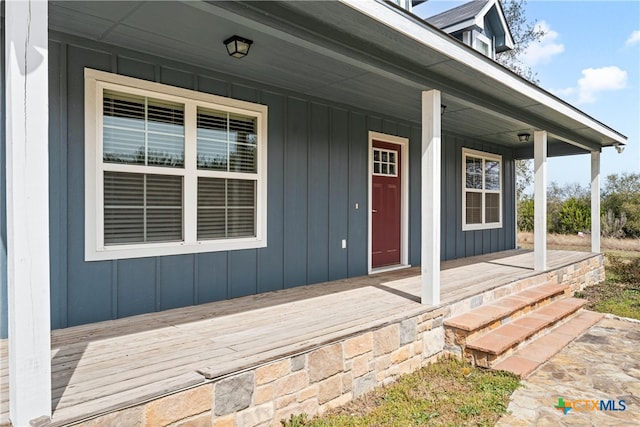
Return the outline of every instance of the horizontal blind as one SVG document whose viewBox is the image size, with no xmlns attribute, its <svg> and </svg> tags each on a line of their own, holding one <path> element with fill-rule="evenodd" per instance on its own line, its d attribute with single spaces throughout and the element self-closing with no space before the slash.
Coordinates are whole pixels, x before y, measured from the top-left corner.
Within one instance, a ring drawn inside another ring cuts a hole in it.
<svg viewBox="0 0 640 427">
<path fill-rule="evenodd" d="M 478 192 L 465 192 L 466 202 L 466 224 L 482 224 L 482 193 Z"/>
<path fill-rule="evenodd" d="M 198 177 L 197 240 L 219 239 L 256 236 L 256 182 L 252 180 L 245 180 Z"/>
<path fill-rule="evenodd" d="M 500 222 L 500 193 L 485 193 L 485 223 L 496 223 Z"/>
<path fill-rule="evenodd" d="M 232 114 L 199 107 L 197 113 L 197 165 L 199 169 L 204 169 L 248 173 L 257 173 L 257 147 L 256 118 Z"/>
<path fill-rule="evenodd" d="M 184 167 L 184 105 L 172 102 L 109 90 L 105 90 L 103 96 L 103 160 L 108 163 L 117 163 L 169 167 Z"/>
<path fill-rule="evenodd" d="M 104 243 L 113 245 L 150 242 L 179 241 L 183 240 L 183 210 L 182 206 L 183 196 L 183 179 L 179 176 L 174 176 L 112 172 L 106 171 L 104 175 Z"/>
</svg>

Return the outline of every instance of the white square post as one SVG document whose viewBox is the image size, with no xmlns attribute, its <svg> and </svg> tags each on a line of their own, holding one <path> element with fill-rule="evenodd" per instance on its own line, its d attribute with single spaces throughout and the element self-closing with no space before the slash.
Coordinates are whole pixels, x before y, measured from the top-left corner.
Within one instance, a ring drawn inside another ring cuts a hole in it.
<svg viewBox="0 0 640 427">
<path fill-rule="evenodd" d="M 592 151 L 591 154 L 591 251 L 599 253 L 601 250 L 601 242 L 600 205 L 600 151 Z"/>
<path fill-rule="evenodd" d="M 422 304 L 435 305 L 440 304 L 440 259 L 441 217 L 441 94 L 439 90 L 422 91 L 422 116 L 421 197 L 421 269 L 422 289 L 421 300 Z"/>
<path fill-rule="evenodd" d="M 33 419 L 51 417 L 50 279 L 49 261 L 48 102 L 48 8 L 46 0 L 5 1 L 6 138 L 8 291 L 9 403 L 10 419 L 14 426 L 28 426 Z"/>
<path fill-rule="evenodd" d="M 534 269 L 537 271 L 544 271 L 547 267 L 547 196 L 546 192 L 547 182 L 547 131 L 535 131 L 534 134 L 534 259 Z"/>
</svg>

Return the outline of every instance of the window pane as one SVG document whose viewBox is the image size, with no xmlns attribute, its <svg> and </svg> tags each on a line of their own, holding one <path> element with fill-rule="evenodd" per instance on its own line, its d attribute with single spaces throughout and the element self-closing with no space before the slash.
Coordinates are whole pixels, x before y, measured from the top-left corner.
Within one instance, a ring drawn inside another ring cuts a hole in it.
<svg viewBox="0 0 640 427">
<path fill-rule="evenodd" d="M 227 113 L 201 109 L 199 107 L 197 115 L 197 151 L 198 155 L 197 164 L 199 169 L 228 170 L 228 146 L 227 123 Z"/>
<path fill-rule="evenodd" d="M 236 237 L 252 237 L 256 235 L 255 227 L 256 181 L 199 177 L 198 182 L 198 217 L 197 234 L 199 240 Z"/>
<path fill-rule="evenodd" d="M 256 125 L 256 119 L 252 117 L 239 116 L 230 114 L 229 119 L 230 141 L 234 142 L 247 144 L 255 146 L 257 144 Z"/>
<path fill-rule="evenodd" d="M 230 208 L 228 211 L 228 237 L 246 237 L 255 236 L 255 210 L 252 208 Z"/>
<path fill-rule="evenodd" d="M 181 135 L 175 135 L 148 133 L 148 165 L 152 166 L 175 167 L 184 167 L 184 137 Z"/>
<path fill-rule="evenodd" d="M 256 147 L 249 145 L 230 144 L 229 147 L 230 152 L 229 155 L 229 171 L 256 173 Z"/>
<path fill-rule="evenodd" d="M 103 158 L 105 162 L 114 163 L 157 165 L 168 167 L 184 167 L 184 106 L 180 104 L 112 91 L 105 90 L 103 96 Z"/>
<path fill-rule="evenodd" d="M 230 207 L 255 207 L 255 181 L 235 180 L 229 179 L 231 180 L 227 180 L 227 202 Z"/>
<path fill-rule="evenodd" d="M 183 239 L 182 224 L 182 176 L 151 175 L 127 173 L 105 172 L 104 177 L 104 244 L 143 243 L 153 241 L 179 241 Z"/>
<path fill-rule="evenodd" d="M 496 193 L 486 193 L 485 196 L 485 223 L 498 223 L 500 220 L 500 195 Z"/>
<path fill-rule="evenodd" d="M 104 172 L 104 202 L 105 206 L 133 206 L 142 207 L 144 204 L 144 175 L 140 174 Z"/>
<path fill-rule="evenodd" d="M 226 237 L 226 180 L 217 178 L 198 178 L 197 238 L 200 240 L 222 238 Z"/>
<path fill-rule="evenodd" d="M 205 240 L 225 238 L 226 232 L 226 224 L 225 220 L 226 208 L 202 208 L 198 207 L 198 219 L 197 236 L 198 240 Z"/>
<path fill-rule="evenodd" d="M 466 224 L 482 224 L 482 193 L 466 192 Z"/>
<path fill-rule="evenodd" d="M 229 114 L 212 110 L 199 108 L 197 113 L 198 139 L 197 143 L 198 157 L 197 163 L 199 169 L 206 169 L 253 173 L 257 172 L 257 145 L 256 118 Z"/>
<path fill-rule="evenodd" d="M 482 189 L 482 159 L 467 156 L 465 168 L 466 172 L 466 188 L 471 189 Z"/>
<path fill-rule="evenodd" d="M 104 213 L 104 244 L 129 244 L 144 242 L 144 208 L 126 208 L 120 207 L 114 208 L 105 206 Z"/>
<path fill-rule="evenodd" d="M 485 190 L 500 190 L 500 162 L 487 160 L 485 162 Z"/>
<path fill-rule="evenodd" d="M 182 232 L 182 208 L 158 208 L 148 207 L 146 211 L 146 241 L 153 242 L 179 241 L 183 239 Z"/>
</svg>

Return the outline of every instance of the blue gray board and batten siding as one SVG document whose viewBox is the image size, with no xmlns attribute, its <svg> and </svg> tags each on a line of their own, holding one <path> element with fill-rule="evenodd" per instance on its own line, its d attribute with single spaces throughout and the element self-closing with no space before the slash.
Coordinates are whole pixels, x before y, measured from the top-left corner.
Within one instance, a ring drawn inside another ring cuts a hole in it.
<svg viewBox="0 0 640 427">
<path fill-rule="evenodd" d="M 420 124 L 387 117 L 269 87 L 265 87 L 173 61 L 52 32 L 49 54 L 50 72 L 50 220 L 52 329 L 60 328 L 349 277 L 367 275 L 367 228 L 368 130 L 410 138 L 410 225 L 409 260 L 412 265 L 420 265 Z M 260 249 L 109 261 L 84 262 L 84 93 L 83 72 L 86 67 L 268 105 L 268 247 Z M 512 248 L 515 244 L 513 192 L 514 169 L 509 151 L 447 135 L 443 140 L 442 259 L 451 259 Z M 461 146 L 502 154 L 504 162 L 503 228 L 496 230 L 461 232 Z M 3 234 L 1 268 L 2 292 L 6 292 L 6 229 L 2 215 Z M 2 318 L 7 319 L 4 293 Z M 347 239 L 347 249 L 341 249 L 341 239 Z M 2 334 L 7 336 L 4 320 Z"/>
</svg>

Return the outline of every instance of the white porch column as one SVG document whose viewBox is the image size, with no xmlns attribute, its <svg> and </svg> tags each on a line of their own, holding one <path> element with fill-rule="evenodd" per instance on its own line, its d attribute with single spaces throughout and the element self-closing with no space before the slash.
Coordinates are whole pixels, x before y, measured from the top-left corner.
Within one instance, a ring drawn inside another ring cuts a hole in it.
<svg viewBox="0 0 640 427">
<path fill-rule="evenodd" d="M 8 272 L 9 398 L 10 420 L 14 426 L 27 426 L 33 419 L 51 416 L 50 287 L 49 270 L 48 95 L 48 7 L 46 1 L 5 1 L 6 144 Z"/>
<path fill-rule="evenodd" d="M 547 264 L 546 260 L 547 256 L 547 195 L 546 191 L 547 183 L 547 176 L 546 172 L 547 164 L 547 131 L 535 131 L 534 134 L 534 259 L 534 268 L 537 272 L 546 270 Z"/>
<path fill-rule="evenodd" d="M 600 211 L 600 151 L 592 151 L 591 154 L 591 252 L 600 252 L 600 240 L 601 236 Z"/>
<path fill-rule="evenodd" d="M 441 94 L 439 90 L 422 91 L 422 141 L 421 174 L 421 267 L 422 290 L 421 299 L 422 304 L 435 305 L 440 304 L 440 242 L 441 212 Z"/>
</svg>

